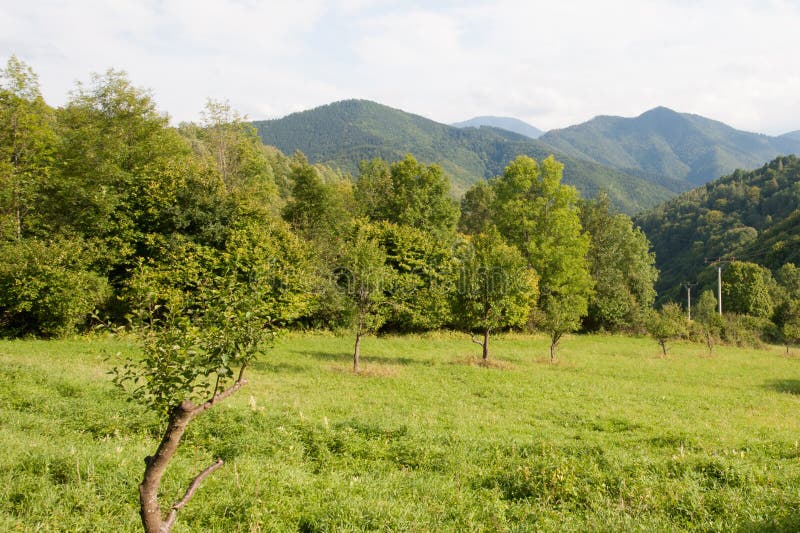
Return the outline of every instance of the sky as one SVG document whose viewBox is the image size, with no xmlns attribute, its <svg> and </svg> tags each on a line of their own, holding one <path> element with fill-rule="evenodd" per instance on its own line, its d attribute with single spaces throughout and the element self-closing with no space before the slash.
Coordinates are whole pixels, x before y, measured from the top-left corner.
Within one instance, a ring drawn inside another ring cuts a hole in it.
<svg viewBox="0 0 800 533">
<path fill-rule="evenodd" d="M 198 119 L 207 99 L 229 100 L 233 108 L 254 120 L 274 118 L 340 100 L 361 97 L 449 124 L 480 115 L 514 116 L 544 130 L 580 123 L 598 115 L 636 116 L 658 105 L 723 121 L 739 129 L 774 135 L 800 129 L 800 0 L 578 0 L 574 1 L 456 0 L 145 0 L 135 1 L 0 0 L 0 61 L 4 65 L 12 53 L 30 65 L 39 76 L 43 94 L 50 105 L 64 105 L 77 80 L 87 82 L 93 73 L 113 68 L 126 71 L 135 85 L 151 90 L 159 106 L 175 122 Z"/>
</svg>

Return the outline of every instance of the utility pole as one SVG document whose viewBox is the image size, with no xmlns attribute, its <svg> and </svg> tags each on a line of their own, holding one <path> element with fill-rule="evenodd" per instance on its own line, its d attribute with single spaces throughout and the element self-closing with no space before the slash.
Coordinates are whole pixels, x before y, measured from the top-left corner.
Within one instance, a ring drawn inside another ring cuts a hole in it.
<svg viewBox="0 0 800 533">
<path fill-rule="evenodd" d="M 688 321 L 691 321 L 691 288 L 697 285 L 696 283 L 684 282 L 681 284 L 686 288 L 687 292 L 687 307 Z"/>
<path fill-rule="evenodd" d="M 735 259 L 734 255 L 729 257 L 720 257 L 716 259 L 710 259 L 706 258 L 704 263 L 713 265 L 717 267 L 718 279 L 718 311 L 720 316 L 722 316 L 722 272 L 722 268 L 723 264 L 733 262 Z"/>
</svg>

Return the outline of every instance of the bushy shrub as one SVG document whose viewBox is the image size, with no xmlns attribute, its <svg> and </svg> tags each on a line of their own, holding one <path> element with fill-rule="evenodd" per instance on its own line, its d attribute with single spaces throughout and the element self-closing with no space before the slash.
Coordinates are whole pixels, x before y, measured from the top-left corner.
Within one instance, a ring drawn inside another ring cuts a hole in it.
<svg viewBox="0 0 800 533">
<path fill-rule="evenodd" d="M 0 327 L 6 335 L 15 336 L 34 334 L 49 337 L 59 337 L 75 332 L 77 328 L 85 324 L 92 311 L 109 297 L 110 290 L 106 279 L 88 269 L 88 264 L 92 255 L 84 242 L 64 239 L 48 242 L 30 239 L 0 244 Z"/>
<path fill-rule="evenodd" d="M 764 343 L 777 337 L 777 330 L 775 326 L 769 319 L 739 314 L 726 314 L 723 326 L 722 335 L 722 339 L 727 343 L 742 347 L 761 347 Z"/>
</svg>

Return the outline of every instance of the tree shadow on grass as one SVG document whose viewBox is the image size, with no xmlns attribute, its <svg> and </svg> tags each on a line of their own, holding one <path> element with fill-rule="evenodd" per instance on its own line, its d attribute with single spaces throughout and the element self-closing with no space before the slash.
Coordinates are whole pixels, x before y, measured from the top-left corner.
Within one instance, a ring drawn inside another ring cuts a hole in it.
<svg viewBox="0 0 800 533">
<path fill-rule="evenodd" d="M 307 368 L 300 365 L 293 364 L 282 362 L 276 363 L 266 360 L 261 360 L 249 364 L 249 367 L 260 372 L 285 373 L 298 374 L 307 371 Z"/>
<path fill-rule="evenodd" d="M 407 366 L 413 364 L 427 366 L 431 366 L 430 362 L 404 357 L 397 357 L 367 354 L 361 353 L 360 360 L 369 363 L 391 364 Z M 307 351 L 295 351 L 296 354 L 309 356 L 319 360 L 339 362 L 346 361 L 352 361 L 354 353 L 350 352 L 345 353 L 341 352 L 328 352 L 305 350 Z"/>
<path fill-rule="evenodd" d="M 794 395 L 800 395 L 800 380 L 796 379 L 779 379 L 777 380 L 771 380 L 765 383 L 764 387 L 774 391 Z"/>
<path fill-rule="evenodd" d="M 762 521 L 754 521 L 744 525 L 737 530 L 740 533 L 772 533 L 795 532 L 800 531 L 800 512 L 792 511 L 783 516 L 768 518 Z"/>
</svg>

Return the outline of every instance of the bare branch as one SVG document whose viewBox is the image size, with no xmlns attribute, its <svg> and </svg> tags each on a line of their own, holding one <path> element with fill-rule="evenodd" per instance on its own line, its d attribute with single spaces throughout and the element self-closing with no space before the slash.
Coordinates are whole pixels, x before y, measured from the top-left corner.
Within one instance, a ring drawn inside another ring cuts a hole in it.
<svg viewBox="0 0 800 533">
<path fill-rule="evenodd" d="M 481 341 L 477 339 L 473 336 L 471 336 L 471 340 L 472 342 L 481 346 L 485 345 L 484 344 L 483 341 Z"/>
<path fill-rule="evenodd" d="M 193 411 L 195 415 L 212 407 L 232 395 L 242 387 L 247 384 L 247 380 L 244 377 L 244 373 L 246 366 L 246 362 L 241 368 L 237 380 L 228 388 L 219 393 L 216 394 L 208 401 L 195 407 Z"/>
<path fill-rule="evenodd" d="M 243 378 L 245 370 L 247 366 L 247 361 L 245 361 L 244 363 L 243 361 L 237 380 L 237 382 L 244 382 Z"/>
<path fill-rule="evenodd" d="M 222 459 L 218 459 L 217 461 L 205 469 L 193 479 L 181 500 L 173 504 L 169 514 L 162 529 L 170 532 L 177 517 L 178 511 L 186 505 L 192 498 L 202 482 L 207 477 L 216 470 L 223 466 L 224 462 Z"/>
</svg>

